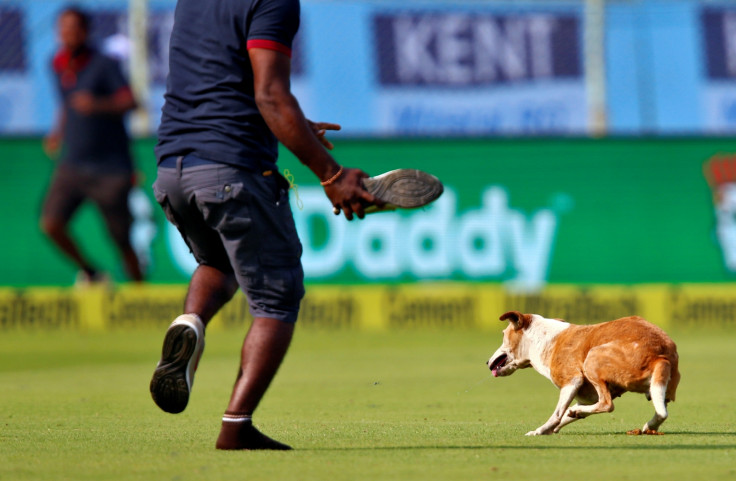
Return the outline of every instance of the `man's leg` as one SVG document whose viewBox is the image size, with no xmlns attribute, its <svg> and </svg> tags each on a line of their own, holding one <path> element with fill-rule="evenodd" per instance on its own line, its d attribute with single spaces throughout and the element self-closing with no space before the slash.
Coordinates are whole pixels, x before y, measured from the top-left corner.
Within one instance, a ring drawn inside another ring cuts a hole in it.
<svg viewBox="0 0 736 481">
<path fill-rule="evenodd" d="M 217 444 L 219 449 L 291 449 L 263 435 L 252 424 L 251 416 L 278 370 L 291 341 L 300 301 L 304 293 L 302 268 L 300 262 L 301 249 L 288 202 L 288 183 L 274 175 L 262 176 L 222 165 L 188 171 L 182 158 L 176 168 L 160 168 L 154 191 L 169 220 L 178 227 L 200 264 L 192 280 L 185 305 L 187 311 L 197 318 L 180 321 L 188 328 L 172 325 L 170 330 L 186 332 L 183 336 L 191 346 L 198 340 L 196 335 L 235 291 L 235 282 L 231 289 L 222 289 L 218 275 L 232 280 L 233 270 L 239 286 L 247 293 L 251 310 L 255 319 L 243 343 L 240 369 Z M 241 185 L 243 191 L 275 194 L 273 199 L 257 195 L 234 198 L 240 191 L 230 186 Z M 211 207 L 205 208 L 190 201 L 192 191 L 200 200 L 216 199 Z M 278 259 L 277 267 L 261 262 Z M 220 273 L 205 266 L 220 266 Z"/>
<path fill-rule="evenodd" d="M 114 219 L 106 218 L 108 229 L 121 255 L 124 268 L 130 279 L 136 282 L 143 282 L 144 276 L 139 259 L 131 244 L 129 236 L 130 234 L 130 222 L 127 218 L 123 219 Z"/>
<path fill-rule="evenodd" d="M 97 272 L 90 262 L 85 258 L 77 246 L 73 239 L 69 236 L 67 228 L 68 223 L 65 221 L 46 216 L 42 216 L 40 223 L 41 229 L 66 256 L 81 270 L 90 278 L 94 278 Z"/>
<path fill-rule="evenodd" d="M 140 260 L 129 242 L 128 244 L 119 248 L 121 253 L 125 269 L 131 279 L 136 282 L 142 282 L 144 279 L 144 275 L 141 269 Z"/>
<path fill-rule="evenodd" d="M 234 275 L 206 265 L 200 265 L 193 274 L 185 302 L 183 315 L 177 317 L 168 329 L 164 338 L 161 358 L 154 372 L 150 385 L 150 391 L 153 399 L 162 410 L 171 413 L 179 413 L 185 409 L 191 392 L 194 374 L 204 348 L 204 336 L 205 326 L 219 310 L 223 306 L 231 299 L 237 289 Z"/>
<path fill-rule="evenodd" d="M 132 223 L 132 218 L 129 206 L 129 197 L 133 182 L 128 174 L 122 175 L 102 175 L 96 177 L 94 185 L 90 186 L 87 191 L 89 197 L 95 201 L 105 221 L 107 228 L 121 255 L 125 270 L 131 280 L 142 283 L 144 276 L 141 267 L 140 261 L 131 244 L 130 235 Z"/>
<path fill-rule="evenodd" d="M 252 417 L 282 362 L 292 339 L 300 302 L 304 294 L 304 275 L 300 260 L 302 249 L 288 200 L 288 183 L 280 174 L 272 175 L 252 175 L 239 177 L 244 189 L 254 192 L 273 194 L 271 197 L 253 194 L 246 211 L 241 211 L 242 200 L 231 204 L 236 210 L 231 217 L 238 220 L 237 212 L 247 218 L 251 240 L 231 235 L 242 221 L 222 231 L 223 244 L 228 252 L 241 286 L 247 294 L 254 321 L 244 341 L 241 353 L 241 364 L 227 409 L 223 416 L 221 431 L 216 444 L 217 449 L 261 449 L 284 450 L 291 448 L 262 434 L 253 426 Z"/>
<path fill-rule="evenodd" d="M 68 223 L 84 200 L 84 195 L 78 184 L 84 182 L 77 173 L 62 164 L 57 167 L 45 198 L 40 219 L 40 229 L 54 244 L 62 253 L 74 263 L 77 268 L 84 272 L 87 278 L 93 279 L 97 271 L 88 259 L 84 256 L 74 240 L 68 233 Z"/>
<path fill-rule="evenodd" d="M 251 417 L 269 386 L 282 362 L 290 344 L 294 330 L 294 323 L 263 317 L 256 317 L 244 341 L 241 353 L 241 366 L 223 421 L 221 431 L 216 444 L 217 449 L 263 449 L 286 450 L 291 448 L 260 433 L 252 424 Z"/>
<path fill-rule="evenodd" d="M 239 287 L 232 272 L 227 273 L 207 265 L 199 265 L 193 274 L 190 282 L 184 305 L 184 312 L 197 314 L 206 326 L 214 316 L 233 296 Z"/>
</svg>

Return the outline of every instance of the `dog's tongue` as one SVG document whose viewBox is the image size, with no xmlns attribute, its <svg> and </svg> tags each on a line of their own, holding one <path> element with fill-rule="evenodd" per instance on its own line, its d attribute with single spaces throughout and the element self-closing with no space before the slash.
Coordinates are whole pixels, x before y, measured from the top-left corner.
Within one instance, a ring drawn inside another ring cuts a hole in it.
<svg viewBox="0 0 736 481">
<path fill-rule="evenodd" d="M 494 377 L 498 377 L 498 368 L 496 367 L 495 366 L 492 370 L 492 374 Z"/>
</svg>

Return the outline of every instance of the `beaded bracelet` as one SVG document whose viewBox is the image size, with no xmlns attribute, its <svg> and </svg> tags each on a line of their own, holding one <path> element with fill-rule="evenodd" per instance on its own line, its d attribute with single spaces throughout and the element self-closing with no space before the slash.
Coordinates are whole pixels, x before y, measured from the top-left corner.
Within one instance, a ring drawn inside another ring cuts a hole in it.
<svg viewBox="0 0 736 481">
<path fill-rule="evenodd" d="M 328 186 L 334 183 L 340 176 L 343 172 L 344 168 L 340 165 L 340 169 L 330 178 L 324 181 L 320 182 L 321 187 L 322 186 Z"/>
</svg>

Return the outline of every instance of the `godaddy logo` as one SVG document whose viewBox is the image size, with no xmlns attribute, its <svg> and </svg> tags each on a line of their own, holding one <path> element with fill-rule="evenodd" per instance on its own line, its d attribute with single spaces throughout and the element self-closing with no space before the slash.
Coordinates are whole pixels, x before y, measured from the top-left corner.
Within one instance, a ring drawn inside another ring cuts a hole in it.
<svg viewBox="0 0 736 481">
<path fill-rule="evenodd" d="M 323 279 L 333 277 L 350 265 L 363 278 L 373 280 L 394 280 L 406 278 L 476 278 L 507 280 L 523 288 L 536 288 L 545 281 L 558 221 L 552 209 L 541 209 L 529 215 L 510 207 L 505 188 L 493 186 L 481 193 L 481 206 L 458 213 L 456 192 L 448 187 L 440 199 L 426 209 L 405 214 L 391 212 L 369 215 L 363 221 L 349 222 L 334 216 L 320 188 L 304 188 L 299 193 L 305 204 L 303 211 L 295 210 L 295 218 L 304 249 L 302 261 L 308 277 Z"/>
</svg>

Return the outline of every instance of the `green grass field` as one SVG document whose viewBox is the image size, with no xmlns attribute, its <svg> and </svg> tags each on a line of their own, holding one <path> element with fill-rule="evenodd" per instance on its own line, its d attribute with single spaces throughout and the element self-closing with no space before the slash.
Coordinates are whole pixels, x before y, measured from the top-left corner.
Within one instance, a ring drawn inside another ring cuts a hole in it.
<svg viewBox="0 0 736 481">
<path fill-rule="evenodd" d="M 213 447 L 237 367 L 242 332 L 210 332 L 189 407 L 180 415 L 164 414 L 152 403 L 147 386 L 158 355 L 163 332 L 68 333 L 3 332 L 0 336 L 0 481 L 87 480 L 333 480 L 543 480 L 566 479 L 626 480 L 631 479 L 736 480 L 736 332 L 673 333 L 679 348 L 683 377 L 676 403 L 670 405 L 670 419 L 662 426 L 666 436 L 627 437 L 625 430 L 641 427 L 653 412 L 643 395 L 628 394 L 616 401 L 616 412 L 592 417 L 569 426 L 559 435 L 530 438 L 523 435 L 541 424 L 552 414 L 558 390 L 530 368 L 506 379 L 493 379 L 484 364 L 501 340 L 499 332 L 437 331 L 367 333 L 350 331 L 298 331 L 291 352 L 255 417 L 256 424 L 266 433 L 295 447 L 292 452 L 219 452 Z"/>
</svg>

